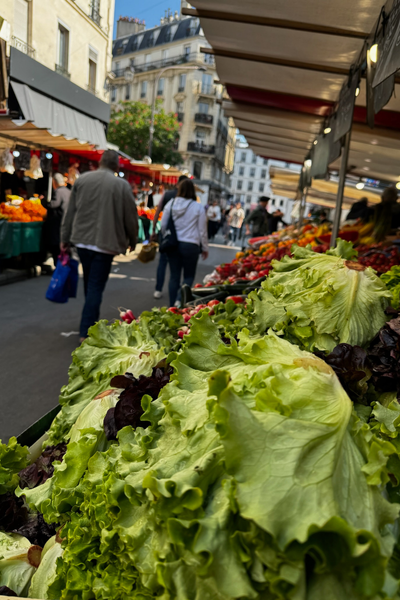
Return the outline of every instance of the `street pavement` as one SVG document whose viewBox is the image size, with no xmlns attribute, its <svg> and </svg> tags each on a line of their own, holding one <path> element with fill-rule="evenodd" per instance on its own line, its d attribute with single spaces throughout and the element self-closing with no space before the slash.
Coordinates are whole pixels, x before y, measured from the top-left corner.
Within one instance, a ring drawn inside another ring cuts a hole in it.
<svg viewBox="0 0 400 600">
<path fill-rule="evenodd" d="M 5 443 L 12 435 L 18 435 L 57 404 L 60 389 L 68 381 L 68 368 L 71 362 L 71 353 L 77 347 L 80 316 L 83 303 L 83 281 L 79 282 L 78 297 L 65 304 L 53 304 L 44 298 L 51 276 L 42 276 L 0 287 L 0 437 Z M 118 307 L 130 308 L 137 317 L 142 311 L 168 304 L 168 274 L 162 297 L 159 301 L 153 298 L 158 260 L 148 264 L 141 264 L 135 255 L 116 257 L 103 298 L 101 318 L 111 321 L 118 318 Z M 209 258 L 204 262 L 200 259 L 195 282 L 202 282 L 204 276 L 212 271 L 215 266 L 233 259 L 237 249 L 224 246 L 218 237 L 215 245 L 211 245 Z"/>
</svg>

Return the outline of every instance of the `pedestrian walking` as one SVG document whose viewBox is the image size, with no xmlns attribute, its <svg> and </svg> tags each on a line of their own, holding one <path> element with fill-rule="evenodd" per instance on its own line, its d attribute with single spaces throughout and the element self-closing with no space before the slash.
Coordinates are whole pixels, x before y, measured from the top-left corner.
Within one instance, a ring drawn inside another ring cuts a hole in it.
<svg viewBox="0 0 400 600">
<path fill-rule="evenodd" d="M 219 229 L 221 224 L 221 210 L 217 200 L 214 200 L 211 206 L 207 209 L 208 227 L 208 236 L 209 240 L 213 240 Z"/>
<path fill-rule="evenodd" d="M 268 233 L 271 234 L 277 231 L 278 227 L 278 224 L 281 223 L 286 228 L 287 224 L 283 219 L 284 213 L 278 209 L 270 216 L 268 223 Z"/>
<path fill-rule="evenodd" d="M 125 180 L 114 175 L 119 166 L 119 154 L 112 150 L 106 150 L 102 156 L 99 170 L 82 174 L 76 181 L 72 189 L 68 208 L 62 223 L 61 232 L 61 249 L 66 251 L 71 244 L 76 245 L 83 269 L 85 300 L 80 327 L 81 340 L 87 337 L 88 329 L 99 319 L 102 297 L 109 275 L 114 256 L 125 253 L 127 248 L 134 249 L 136 244 L 138 228 L 138 219 L 136 206 L 130 185 Z"/>
<path fill-rule="evenodd" d="M 60 233 L 62 220 L 67 211 L 71 194 L 71 190 L 67 187 L 65 177 L 59 173 L 54 173 L 52 180 L 52 185 L 54 193 L 54 198 L 50 201 L 46 220 L 43 227 L 44 231 L 45 245 L 47 251 L 51 253 L 54 263 L 56 267 L 60 249 Z"/>
<path fill-rule="evenodd" d="M 168 263 L 168 259 L 165 253 L 160 253 L 159 261 L 156 278 L 156 288 L 153 296 L 157 299 L 161 299 L 166 276 L 166 274 Z M 164 211 L 165 207 L 171 199 L 177 198 L 178 187 L 176 187 L 165 192 L 158 205 L 153 220 L 153 234 L 151 237 L 152 242 L 157 240 L 156 227 L 159 219 L 160 213 Z M 178 185 L 184 180 L 189 179 L 184 174 L 178 178 Z"/>
<path fill-rule="evenodd" d="M 235 240 L 240 238 L 240 232 L 245 216 L 245 214 L 240 201 L 238 201 L 235 206 L 230 212 L 229 214 L 230 236 L 230 240 L 233 245 L 237 241 Z"/>
<path fill-rule="evenodd" d="M 171 272 L 169 286 L 170 305 L 177 303 L 178 293 L 181 286 L 181 280 L 183 271 L 183 283 L 192 287 L 195 277 L 200 252 L 204 261 L 208 256 L 208 243 L 206 215 L 203 206 L 196 201 L 195 187 L 190 179 L 184 179 L 179 186 L 176 198 L 169 201 L 164 210 L 161 224 L 162 234 L 166 232 L 171 214 L 175 229 L 178 244 L 166 252 Z"/>
</svg>

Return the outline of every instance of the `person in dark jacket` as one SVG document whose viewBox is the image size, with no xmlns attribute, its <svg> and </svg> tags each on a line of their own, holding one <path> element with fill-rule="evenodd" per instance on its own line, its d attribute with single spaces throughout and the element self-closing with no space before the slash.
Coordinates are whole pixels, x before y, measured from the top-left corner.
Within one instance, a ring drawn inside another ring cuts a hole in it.
<svg viewBox="0 0 400 600">
<path fill-rule="evenodd" d="M 371 219 L 374 213 L 373 209 L 368 207 L 368 198 L 364 197 L 359 201 L 353 204 L 346 218 L 346 221 L 353 220 L 361 219 L 364 223 L 368 223 Z"/>
<path fill-rule="evenodd" d="M 278 209 L 270 216 L 268 224 L 268 233 L 271 234 L 277 231 L 278 227 L 278 224 L 281 223 L 286 227 L 287 225 L 288 224 L 284 222 L 282 218 L 284 215 L 284 213 Z"/>
<path fill-rule="evenodd" d="M 109 275 L 114 256 L 125 253 L 128 247 L 133 251 L 136 244 L 138 229 L 138 218 L 136 206 L 130 185 L 127 181 L 114 175 L 119 167 L 119 154 L 111 149 L 103 153 L 98 171 L 84 173 L 77 179 L 72 189 L 68 208 L 63 220 L 61 230 L 61 250 L 67 250 L 70 244 L 76 245 L 83 269 L 85 300 L 80 327 L 81 340 L 87 337 L 88 329 L 98 321 L 102 297 Z"/>
<path fill-rule="evenodd" d="M 188 178 L 184 174 L 178 178 L 178 184 L 174 189 L 166 191 L 158 204 L 153 221 L 153 234 L 150 239 L 155 241 L 157 239 L 156 228 L 159 218 L 160 213 L 164 211 L 165 207 L 171 199 L 176 198 L 179 184 Z M 168 264 L 166 253 L 160 253 L 160 255 L 156 278 L 156 287 L 153 297 L 159 300 L 162 296 L 162 292 L 166 276 L 166 272 Z"/>
<path fill-rule="evenodd" d="M 246 231 L 246 235 L 250 235 L 250 225 L 252 222 L 253 226 L 252 233 L 253 237 L 260 237 L 264 236 L 268 234 L 268 223 L 270 216 L 267 210 L 267 205 L 270 199 L 266 196 L 262 196 L 259 200 L 259 204 L 257 208 L 250 213 L 245 219 Z"/>
</svg>

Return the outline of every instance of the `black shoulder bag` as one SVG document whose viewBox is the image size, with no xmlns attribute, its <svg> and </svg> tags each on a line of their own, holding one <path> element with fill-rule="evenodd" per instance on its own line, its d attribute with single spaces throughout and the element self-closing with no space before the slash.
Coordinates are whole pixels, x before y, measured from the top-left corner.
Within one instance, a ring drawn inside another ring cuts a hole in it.
<svg viewBox="0 0 400 600">
<path fill-rule="evenodd" d="M 173 207 L 175 200 L 173 200 L 166 230 L 164 234 L 162 234 L 161 240 L 159 246 L 159 252 L 164 253 L 172 250 L 178 246 L 178 240 L 175 226 L 172 215 Z"/>
</svg>

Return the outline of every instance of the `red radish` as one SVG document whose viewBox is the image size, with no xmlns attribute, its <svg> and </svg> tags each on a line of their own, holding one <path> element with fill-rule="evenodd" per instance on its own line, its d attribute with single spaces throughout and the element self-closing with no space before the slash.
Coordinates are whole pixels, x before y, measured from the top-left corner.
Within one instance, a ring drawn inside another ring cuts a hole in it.
<svg viewBox="0 0 400 600">
<path fill-rule="evenodd" d="M 133 321 L 133 320 L 137 320 L 136 319 L 133 313 L 130 309 L 128 309 L 125 314 Z"/>
<path fill-rule="evenodd" d="M 168 307 L 168 312 L 174 313 L 175 314 L 179 314 L 179 309 L 176 307 L 170 307 L 169 309 Z"/>
<path fill-rule="evenodd" d="M 178 337 L 181 339 L 183 339 L 184 335 L 184 332 L 182 331 L 178 331 Z"/>
<path fill-rule="evenodd" d="M 219 300 L 212 300 L 207 303 L 208 308 L 209 307 L 213 307 L 221 303 L 220 302 Z"/>
<path fill-rule="evenodd" d="M 183 315 L 184 321 L 186 323 L 190 321 L 191 317 L 190 315 L 186 313 L 186 314 Z"/>
</svg>

